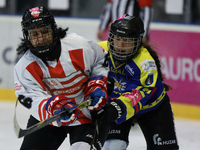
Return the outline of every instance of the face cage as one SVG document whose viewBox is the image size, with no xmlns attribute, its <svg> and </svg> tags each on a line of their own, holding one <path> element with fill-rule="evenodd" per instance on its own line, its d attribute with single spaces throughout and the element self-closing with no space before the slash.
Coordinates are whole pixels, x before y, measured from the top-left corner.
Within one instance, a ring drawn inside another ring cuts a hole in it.
<svg viewBox="0 0 200 150">
<path fill-rule="evenodd" d="M 112 32 L 109 32 L 108 41 L 108 46 L 109 50 L 114 58 L 120 61 L 124 62 L 128 60 L 135 55 L 139 48 L 141 44 L 142 37 L 132 38 L 122 37 L 114 35 Z M 114 43 L 119 43 L 116 45 L 114 45 Z"/>
<path fill-rule="evenodd" d="M 53 36 L 53 32 L 50 25 L 46 26 L 45 26 L 48 30 L 49 28 L 51 32 L 50 34 L 45 31 L 46 30 L 41 30 L 40 32 L 42 33 L 41 36 L 36 36 L 38 37 L 31 38 L 31 30 L 28 30 L 28 34 L 26 38 L 29 42 L 30 41 L 31 46 L 32 44 L 32 50 L 33 48 L 35 52 L 39 54 L 45 54 L 49 52 L 50 52 L 50 48 L 52 45 L 54 41 Z M 33 43 L 34 39 L 36 43 L 40 43 L 36 45 L 33 45 Z M 39 38 L 41 42 L 38 42 Z"/>
</svg>

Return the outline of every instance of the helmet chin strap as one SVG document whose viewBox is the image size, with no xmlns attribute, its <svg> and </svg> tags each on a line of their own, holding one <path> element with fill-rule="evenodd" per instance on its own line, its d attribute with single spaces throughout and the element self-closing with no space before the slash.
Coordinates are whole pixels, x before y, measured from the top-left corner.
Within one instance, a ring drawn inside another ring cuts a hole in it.
<svg viewBox="0 0 200 150">
<path fill-rule="evenodd" d="M 58 58 L 57 57 L 56 53 L 59 51 L 56 46 L 57 45 L 60 45 L 59 39 L 58 41 L 51 44 L 47 46 L 43 46 L 33 47 L 31 43 L 30 42 L 29 40 L 28 44 L 29 42 L 28 46 L 31 52 L 35 55 L 41 59 L 46 63 L 46 61 L 50 60 L 54 60 Z M 59 47 L 61 46 L 57 46 Z M 55 48 L 56 47 L 56 50 Z"/>
<path fill-rule="evenodd" d="M 54 47 L 49 55 L 46 56 L 46 60 L 49 61 L 56 60 L 54 59 L 58 60 L 60 56 L 61 50 L 61 44 L 59 40 L 58 42 L 53 44 L 56 44 L 52 47 Z"/>
</svg>

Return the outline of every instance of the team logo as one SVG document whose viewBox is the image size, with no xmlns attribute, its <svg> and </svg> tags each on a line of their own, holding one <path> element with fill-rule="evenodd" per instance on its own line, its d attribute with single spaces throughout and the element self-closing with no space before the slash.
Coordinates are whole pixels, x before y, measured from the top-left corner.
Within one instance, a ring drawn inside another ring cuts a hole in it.
<svg viewBox="0 0 200 150">
<path fill-rule="evenodd" d="M 121 79 L 119 82 L 115 82 L 115 86 L 114 89 L 119 89 L 117 90 L 124 91 L 126 87 L 126 85 L 127 83 L 122 81 Z"/>
<path fill-rule="evenodd" d="M 19 102 L 24 106 L 29 109 L 32 107 L 32 99 L 30 97 L 26 97 L 23 95 L 19 95 L 18 98 Z"/>
<path fill-rule="evenodd" d="M 129 65 L 126 65 L 125 68 L 133 77 L 134 73 L 133 68 Z"/>
<path fill-rule="evenodd" d="M 153 137 L 154 145 L 170 145 L 178 143 L 175 141 L 177 140 L 162 140 L 160 136 L 158 135 L 160 134 L 154 134 Z"/>
<path fill-rule="evenodd" d="M 162 140 L 159 136 L 159 134 L 154 134 L 153 137 L 154 145 L 162 145 Z"/>
<path fill-rule="evenodd" d="M 17 83 L 15 83 L 15 91 L 20 90 L 22 89 L 22 85 L 21 85 Z"/>
<path fill-rule="evenodd" d="M 148 76 L 145 82 L 145 85 L 151 85 L 152 84 L 154 80 L 153 81 L 154 77 L 153 79 L 154 74 L 153 73 L 149 73 L 151 74 L 148 74 Z"/>
<path fill-rule="evenodd" d="M 33 8 L 28 10 L 30 11 L 32 16 L 36 18 L 39 16 L 40 12 L 38 7 Z"/>
<path fill-rule="evenodd" d="M 110 130 L 108 134 L 120 134 L 121 132 L 121 130 Z"/>
<path fill-rule="evenodd" d="M 140 64 L 142 68 L 144 73 L 145 72 L 154 70 L 158 70 L 157 69 L 155 62 L 151 60 L 144 60 L 144 61 L 140 63 Z"/>
</svg>

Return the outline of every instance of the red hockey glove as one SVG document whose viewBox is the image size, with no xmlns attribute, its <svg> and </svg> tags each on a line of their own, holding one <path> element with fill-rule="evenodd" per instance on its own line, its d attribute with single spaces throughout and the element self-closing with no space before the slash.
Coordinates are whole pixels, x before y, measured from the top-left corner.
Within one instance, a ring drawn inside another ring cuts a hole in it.
<svg viewBox="0 0 200 150">
<path fill-rule="evenodd" d="M 93 102 L 92 102 L 91 106 L 88 106 L 88 109 L 93 110 L 91 111 L 96 110 L 96 111 L 101 109 L 107 102 L 107 81 L 106 77 L 100 76 L 93 76 L 95 77 L 91 77 L 87 82 L 84 90 L 85 96 L 85 100 L 88 100 L 89 98 L 93 98 Z"/>
<path fill-rule="evenodd" d="M 49 99 L 46 104 L 45 109 L 48 113 L 48 114 L 52 116 L 57 114 L 64 110 L 73 110 L 72 113 L 68 113 L 70 114 L 66 116 L 58 120 L 58 121 L 62 123 L 62 125 L 68 125 L 76 121 L 79 115 L 80 111 L 80 109 L 76 107 L 76 105 L 66 97 L 61 95 L 57 95 L 59 96 L 54 96 L 50 98 Z"/>
</svg>

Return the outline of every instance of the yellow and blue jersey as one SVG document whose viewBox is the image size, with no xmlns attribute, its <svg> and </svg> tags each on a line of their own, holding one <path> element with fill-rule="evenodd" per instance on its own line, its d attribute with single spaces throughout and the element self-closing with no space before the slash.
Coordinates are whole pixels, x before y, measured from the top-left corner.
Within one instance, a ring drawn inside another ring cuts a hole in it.
<svg viewBox="0 0 200 150">
<path fill-rule="evenodd" d="M 164 87 L 161 80 L 160 80 L 155 61 L 154 60 L 146 48 L 142 47 L 138 50 L 138 53 L 136 57 L 135 57 L 131 60 L 125 63 L 122 63 L 113 58 L 111 54 L 110 53 L 109 66 L 109 72 L 108 76 L 113 78 L 115 81 L 115 83 L 113 91 L 109 96 L 110 99 L 117 99 L 123 102 L 124 104 L 125 110 L 125 114 L 121 117 L 117 119 L 117 123 L 119 124 L 127 120 L 133 116 L 137 114 L 139 114 L 147 112 L 156 108 L 160 105 L 166 94 Z M 134 106 L 132 106 L 132 103 L 128 95 L 131 95 L 133 89 L 135 89 L 139 91 L 142 97 L 142 99 Z M 105 42 L 103 43 L 99 43 L 99 45 L 103 47 L 101 48 L 107 49 L 105 46 Z"/>
</svg>

